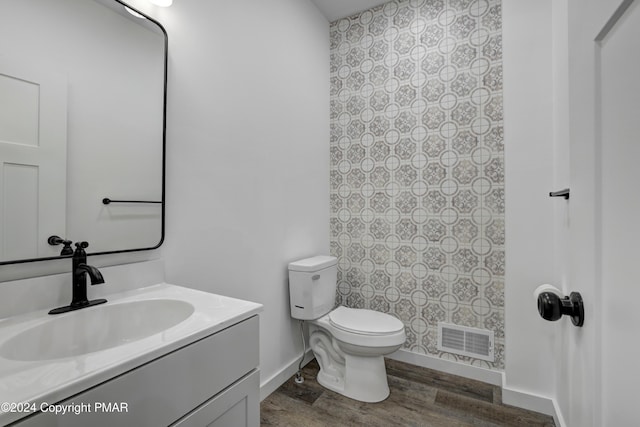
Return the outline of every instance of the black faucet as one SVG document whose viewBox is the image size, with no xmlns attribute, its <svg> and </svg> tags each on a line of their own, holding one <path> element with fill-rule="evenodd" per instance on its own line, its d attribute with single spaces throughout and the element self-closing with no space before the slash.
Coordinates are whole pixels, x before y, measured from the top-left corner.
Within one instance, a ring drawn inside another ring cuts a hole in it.
<svg viewBox="0 0 640 427">
<path fill-rule="evenodd" d="M 72 301 L 70 305 L 53 309 L 48 314 L 59 314 L 101 304 L 106 303 L 107 299 L 98 299 L 89 301 L 87 298 L 87 290 L 86 275 L 88 274 L 92 285 L 100 284 L 104 283 L 104 278 L 98 269 L 87 264 L 87 256 L 84 249 L 90 245 L 86 242 L 75 243 L 76 249 L 73 254 L 72 265 Z"/>
</svg>

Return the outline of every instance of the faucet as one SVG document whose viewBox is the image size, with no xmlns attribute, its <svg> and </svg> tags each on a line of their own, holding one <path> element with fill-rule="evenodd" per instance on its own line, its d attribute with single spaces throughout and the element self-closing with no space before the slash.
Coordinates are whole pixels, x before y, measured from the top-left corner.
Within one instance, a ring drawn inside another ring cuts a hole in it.
<svg viewBox="0 0 640 427">
<path fill-rule="evenodd" d="M 75 243 L 76 248 L 73 254 L 72 265 L 72 300 L 70 305 L 53 309 L 48 314 L 58 314 L 76 310 L 100 304 L 106 303 L 107 299 L 98 299 L 89 301 L 87 297 L 87 289 L 86 276 L 88 275 L 92 285 L 100 284 L 104 283 L 104 278 L 97 268 L 87 264 L 87 255 L 84 249 L 90 245 L 86 242 Z"/>
</svg>

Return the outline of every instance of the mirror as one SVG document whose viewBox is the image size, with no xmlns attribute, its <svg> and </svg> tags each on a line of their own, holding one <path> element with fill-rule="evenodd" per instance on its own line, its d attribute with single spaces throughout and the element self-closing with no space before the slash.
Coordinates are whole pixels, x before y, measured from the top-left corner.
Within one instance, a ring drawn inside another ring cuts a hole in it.
<svg viewBox="0 0 640 427">
<path fill-rule="evenodd" d="M 3 0 L 0 4 L 0 264 L 59 258 L 63 247 L 50 245 L 47 238 L 56 235 L 68 240 L 89 242 L 88 255 L 153 249 L 161 245 L 164 235 L 164 175 L 167 37 L 162 25 L 141 13 L 134 17 L 119 0 Z"/>
</svg>

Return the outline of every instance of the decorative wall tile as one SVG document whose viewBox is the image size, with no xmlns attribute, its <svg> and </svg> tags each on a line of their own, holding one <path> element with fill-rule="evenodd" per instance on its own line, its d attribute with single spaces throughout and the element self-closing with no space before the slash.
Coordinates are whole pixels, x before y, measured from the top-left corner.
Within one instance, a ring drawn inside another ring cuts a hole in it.
<svg viewBox="0 0 640 427">
<path fill-rule="evenodd" d="M 460 302 L 461 301 L 470 303 L 478 294 L 478 286 L 473 283 L 469 278 L 463 278 L 460 278 L 454 282 L 452 288 L 452 292 Z"/>
<path fill-rule="evenodd" d="M 504 143 L 503 137 L 501 7 L 498 0 L 395 0 L 365 12 L 330 24 L 331 67 L 330 134 L 330 212 L 331 254 L 339 258 L 337 303 L 391 313 L 403 321 L 407 334 L 406 349 L 488 368 L 504 368 Z M 437 324 L 440 320 L 495 331 L 495 363 L 437 351 Z"/>
<path fill-rule="evenodd" d="M 397 317 L 405 323 L 409 323 L 416 315 L 416 308 L 414 304 L 410 300 L 406 299 L 401 299 L 395 306 L 394 312 Z"/>
<path fill-rule="evenodd" d="M 425 290 L 428 296 L 432 299 L 438 299 L 447 292 L 447 285 L 446 281 L 441 278 L 439 274 L 431 274 L 422 282 L 422 286 Z"/>
<path fill-rule="evenodd" d="M 460 219 L 452 226 L 452 232 L 453 236 L 459 243 L 464 244 L 469 244 L 478 237 L 479 230 L 477 226 L 469 219 Z"/>
<path fill-rule="evenodd" d="M 452 318 L 453 323 L 463 326 L 470 326 L 472 327 L 478 324 L 478 318 L 471 308 L 466 306 L 461 306 L 453 313 Z"/>
<path fill-rule="evenodd" d="M 422 311 L 422 319 L 428 324 L 435 325 L 439 322 L 446 321 L 446 313 L 440 304 L 433 302 L 428 304 Z"/>
</svg>

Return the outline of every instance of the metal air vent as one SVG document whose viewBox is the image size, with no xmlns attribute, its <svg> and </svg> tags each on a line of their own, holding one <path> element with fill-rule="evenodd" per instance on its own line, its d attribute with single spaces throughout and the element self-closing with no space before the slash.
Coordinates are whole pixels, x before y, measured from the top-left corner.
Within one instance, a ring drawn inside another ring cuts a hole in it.
<svg viewBox="0 0 640 427">
<path fill-rule="evenodd" d="M 494 361 L 494 335 L 493 331 L 455 325 L 440 322 L 438 325 L 438 350 L 475 358 L 488 361 Z"/>
</svg>

